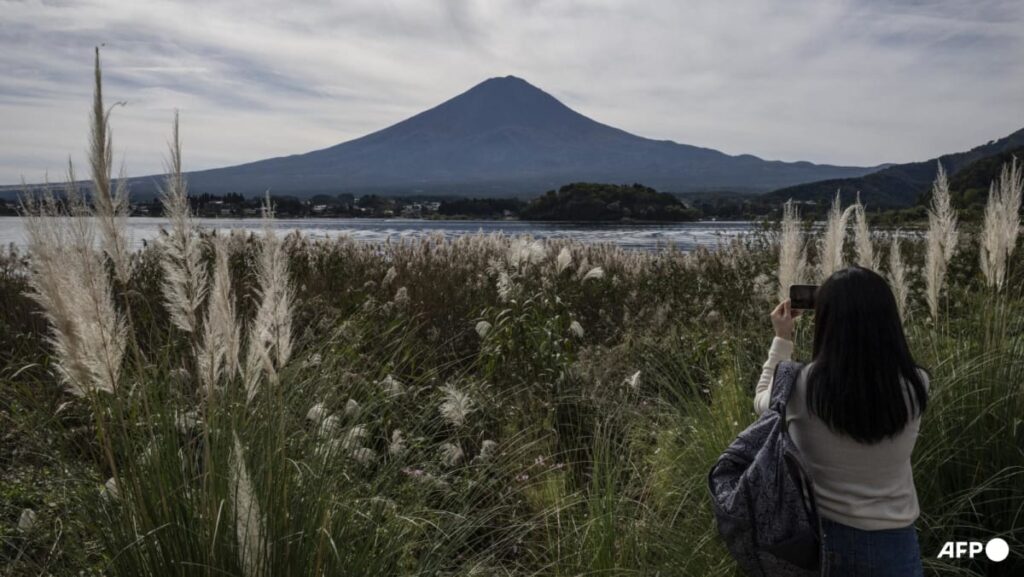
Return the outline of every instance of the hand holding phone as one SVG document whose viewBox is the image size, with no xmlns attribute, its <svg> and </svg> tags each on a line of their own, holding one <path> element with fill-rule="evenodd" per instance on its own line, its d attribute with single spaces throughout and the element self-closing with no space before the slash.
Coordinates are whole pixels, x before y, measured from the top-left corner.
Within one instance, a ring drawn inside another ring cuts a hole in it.
<svg viewBox="0 0 1024 577">
<path fill-rule="evenodd" d="M 772 312 L 770 316 L 776 337 L 792 341 L 795 327 L 795 319 L 801 315 L 801 311 L 792 308 L 788 299 L 779 304 Z"/>
<path fill-rule="evenodd" d="M 818 287 L 817 285 L 791 285 L 789 290 L 790 296 L 790 305 L 793 310 L 813 310 L 815 307 L 815 297 Z"/>
</svg>

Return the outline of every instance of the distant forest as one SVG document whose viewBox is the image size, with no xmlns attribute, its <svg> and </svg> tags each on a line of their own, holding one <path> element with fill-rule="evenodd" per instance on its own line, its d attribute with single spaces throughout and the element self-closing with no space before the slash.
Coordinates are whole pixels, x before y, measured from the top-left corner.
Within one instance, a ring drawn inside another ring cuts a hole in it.
<svg viewBox="0 0 1024 577">
<path fill-rule="evenodd" d="M 678 194 L 661 192 L 639 183 L 628 185 L 601 183 L 575 182 L 547 192 L 533 199 L 441 196 L 391 196 L 342 194 L 332 195 L 320 194 L 307 198 L 272 196 L 278 217 L 286 218 L 313 218 L 317 217 L 455 219 L 516 219 L 536 221 L 642 222 L 680 222 L 700 220 L 746 220 L 779 218 L 781 205 L 787 198 L 779 195 L 785 190 L 767 194 L 744 193 L 716 190 Z M 981 221 L 991 182 L 998 177 L 1004 164 L 1013 160 L 1024 161 L 1023 145 L 973 162 L 950 174 L 949 181 L 953 203 L 964 222 Z M 259 217 L 262 199 L 230 193 L 223 195 L 199 194 L 188 197 L 196 216 L 231 218 Z M 930 186 L 912 205 L 899 208 L 872 205 L 870 193 L 863 197 L 871 222 L 876 225 L 891 226 L 919 223 L 927 219 L 927 206 L 930 201 Z M 835 191 L 827 195 L 823 190 L 810 198 L 794 197 L 804 218 L 819 219 L 824 217 Z M 158 199 L 132 203 L 133 216 L 162 216 L 163 208 Z M 0 215 L 18 215 L 18 202 L 0 200 Z M 843 201 L 846 205 L 853 200 L 851 191 L 843 190 Z M 88 195 L 88 185 L 82 185 L 82 192 Z"/>
</svg>

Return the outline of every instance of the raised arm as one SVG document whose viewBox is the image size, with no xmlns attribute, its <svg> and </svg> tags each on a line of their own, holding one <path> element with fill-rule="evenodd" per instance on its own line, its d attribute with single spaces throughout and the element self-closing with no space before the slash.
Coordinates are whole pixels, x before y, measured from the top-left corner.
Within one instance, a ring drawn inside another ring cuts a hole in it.
<svg viewBox="0 0 1024 577">
<path fill-rule="evenodd" d="M 762 414 L 768 407 L 771 394 L 771 387 L 775 369 L 779 362 L 791 360 L 793 351 L 793 336 L 795 320 L 800 315 L 800 311 L 791 309 L 788 299 L 778 305 L 771 313 L 771 319 L 776 336 L 773 340 L 770 348 L 768 358 L 762 368 L 762 372 L 755 390 L 754 409 L 758 415 Z"/>
<path fill-rule="evenodd" d="M 767 359 L 763 365 L 761 374 L 756 387 L 754 401 L 754 410 L 760 416 L 768 407 L 771 394 L 771 387 L 776 367 L 781 361 L 788 361 L 792 359 L 793 342 L 776 336 L 772 342 Z"/>
</svg>

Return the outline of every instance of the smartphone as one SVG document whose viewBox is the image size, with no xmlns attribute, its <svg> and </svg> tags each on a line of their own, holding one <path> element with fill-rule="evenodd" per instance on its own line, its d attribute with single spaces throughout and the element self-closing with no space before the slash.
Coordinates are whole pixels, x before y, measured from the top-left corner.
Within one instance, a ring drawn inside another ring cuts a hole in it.
<svg viewBox="0 0 1024 577">
<path fill-rule="evenodd" d="M 790 285 L 790 295 L 791 309 L 804 310 L 813 310 L 815 307 L 815 296 L 818 286 L 816 285 Z"/>
</svg>

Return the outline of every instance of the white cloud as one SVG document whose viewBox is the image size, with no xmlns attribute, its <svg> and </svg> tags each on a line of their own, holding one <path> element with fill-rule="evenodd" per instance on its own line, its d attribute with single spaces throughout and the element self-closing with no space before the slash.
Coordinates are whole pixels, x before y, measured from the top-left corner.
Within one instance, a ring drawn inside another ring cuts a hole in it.
<svg viewBox="0 0 1024 577">
<path fill-rule="evenodd" d="M 0 69 L 5 80 L 0 87 L 0 184 L 60 175 L 69 153 L 82 168 L 91 88 L 91 47 L 102 42 L 107 99 L 128 102 L 112 116 L 116 151 L 125 152 L 129 175 L 160 172 L 173 108 L 181 108 L 186 163 L 189 169 L 209 168 L 322 148 L 379 129 L 437 104 L 490 76 L 518 74 L 587 116 L 638 134 L 770 158 L 865 165 L 915 160 L 969 148 L 1024 126 L 1024 3 L 1016 1 L 736 0 L 730 2 L 497 0 L 365 0 L 325 3 L 214 0 L 199 2 L 84 0 L 72 2 L 0 0 Z"/>
</svg>

